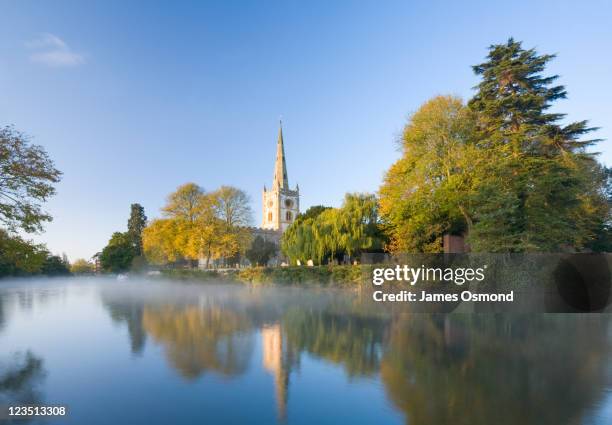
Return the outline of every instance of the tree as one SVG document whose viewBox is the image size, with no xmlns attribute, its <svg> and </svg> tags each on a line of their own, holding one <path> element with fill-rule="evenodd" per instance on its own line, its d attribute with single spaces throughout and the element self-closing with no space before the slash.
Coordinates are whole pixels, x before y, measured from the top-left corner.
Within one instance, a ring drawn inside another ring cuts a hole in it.
<svg viewBox="0 0 612 425">
<path fill-rule="evenodd" d="M 188 259 L 193 267 L 198 259 L 204 258 L 207 266 L 212 259 L 222 258 L 230 260 L 244 253 L 250 245 L 251 240 L 250 231 L 245 227 L 250 221 L 251 212 L 246 193 L 233 187 L 225 186 L 211 193 L 205 193 L 199 186 L 189 183 L 181 186 L 169 196 L 167 204 L 162 210 L 167 218 L 160 220 L 155 220 L 143 231 L 143 241 L 145 254 L 149 260 L 157 264 L 165 264 Z"/>
<path fill-rule="evenodd" d="M 391 241 L 388 247 L 391 251 L 416 252 L 440 252 L 442 248 L 442 238 L 445 233 L 461 233 L 467 230 L 472 221 L 471 217 L 475 183 L 487 177 L 474 171 L 494 161 L 494 157 L 486 157 L 487 152 L 477 150 L 474 143 L 475 115 L 463 105 L 461 99 L 450 96 L 438 96 L 426 102 L 410 118 L 403 132 L 401 143 L 403 155 L 387 172 L 380 193 L 380 211 Z"/>
<path fill-rule="evenodd" d="M 168 196 L 166 206 L 164 206 L 162 210 L 165 215 L 170 217 L 183 219 L 190 223 L 194 223 L 195 221 L 202 212 L 202 202 L 205 191 L 202 188 L 194 183 L 187 183 L 178 187 L 177 190 Z"/>
<path fill-rule="evenodd" d="M 86 260 L 84 259 L 77 259 L 71 264 L 70 269 L 71 273 L 78 275 L 89 274 L 93 273 L 94 269 L 94 265 Z"/>
<path fill-rule="evenodd" d="M 602 181 L 601 193 L 607 205 L 607 213 L 601 215 L 600 220 L 595 229 L 595 237 L 589 242 L 586 247 L 596 252 L 612 252 L 612 217 L 610 207 L 612 204 L 612 168 L 603 166 L 598 166 L 600 178 L 594 181 Z"/>
<path fill-rule="evenodd" d="M 567 97 L 564 86 L 553 84 L 558 77 L 542 75 L 548 62 L 553 59 L 555 55 L 538 55 L 534 49 L 524 50 L 519 42 L 510 39 L 504 44 L 490 46 L 486 62 L 473 67 L 475 73 L 482 77 L 475 96 L 468 105 L 477 115 L 477 146 L 496 152 L 496 162 L 491 181 L 481 187 L 477 201 L 484 206 L 470 216 L 474 223 L 469 240 L 475 250 L 500 251 L 553 251 L 571 247 L 581 250 L 594 236 L 595 229 L 608 208 L 599 189 L 603 183 L 596 170 L 594 156 L 586 152 L 586 148 L 596 143 L 597 139 L 580 139 L 593 130 L 585 120 L 564 125 L 558 124 L 565 114 L 548 112 L 554 101 Z M 498 203 L 486 198 L 495 192 Z M 499 240 L 500 228 L 505 238 Z"/>
<path fill-rule="evenodd" d="M 45 201 L 56 192 L 53 184 L 60 182 L 61 172 L 55 168 L 53 162 L 41 146 L 31 144 L 29 138 L 11 127 L 0 128 L 0 222 L 11 231 L 21 229 L 27 232 L 41 231 L 43 222 L 49 221 L 53 218 L 42 210 L 40 203 Z"/>
<path fill-rule="evenodd" d="M 303 262 L 310 260 L 318 264 L 346 255 L 353 257 L 363 252 L 380 252 L 386 239 L 379 224 L 377 199 L 373 195 L 365 194 L 347 194 L 342 205 L 339 209 L 319 207 L 299 217 L 285 232 L 281 238 L 281 250 L 293 261 L 299 260 Z"/>
<path fill-rule="evenodd" d="M 403 156 L 388 171 L 380 191 L 381 214 L 391 238 L 389 249 L 393 251 L 440 252 L 444 233 L 465 234 L 472 251 L 495 252 L 556 251 L 570 249 L 587 249 L 609 219 L 609 206 L 604 195 L 605 179 L 599 165 L 585 149 L 597 140 L 581 140 L 581 136 L 593 130 L 582 121 L 563 126 L 557 123 L 564 115 L 547 112 L 553 101 L 565 97 L 564 87 L 552 85 L 557 76 L 547 77 L 540 75 L 552 55 L 539 56 L 532 50 L 525 50 L 511 39 L 506 44 L 491 46 L 488 61 L 474 67 L 475 72 L 483 77 L 476 94 L 466 108 L 459 99 L 451 97 L 437 97 L 425 103 L 409 120 L 402 137 Z"/>
<path fill-rule="evenodd" d="M 222 257 L 228 262 L 238 262 L 240 255 L 244 255 L 251 243 L 252 238 L 250 232 L 246 227 L 250 225 L 252 221 L 252 211 L 250 205 L 250 198 L 244 191 L 230 186 L 222 186 L 210 195 L 213 199 L 212 204 L 214 207 L 214 215 L 220 222 L 216 224 L 218 237 L 215 251 L 216 257 Z"/>
<path fill-rule="evenodd" d="M 222 186 L 212 194 L 216 198 L 215 207 L 217 217 L 225 222 L 229 226 L 249 226 L 252 221 L 252 213 L 249 196 L 244 191 L 231 186 Z"/>
<path fill-rule="evenodd" d="M 100 257 L 101 264 L 103 269 L 115 273 L 122 272 L 128 270 L 130 267 L 134 258 L 135 254 L 131 239 L 128 233 L 115 232 L 112 236 L 107 245 L 102 251 Z"/>
<path fill-rule="evenodd" d="M 259 266 L 266 266 L 271 258 L 275 256 L 278 250 L 278 248 L 276 244 L 272 242 L 265 239 L 258 235 L 254 238 L 250 247 L 246 252 L 246 256 L 250 262 L 254 265 Z"/>
<path fill-rule="evenodd" d="M 61 257 L 57 255 L 50 255 L 48 253 L 42 265 L 41 273 L 47 276 L 61 276 L 70 275 L 70 264 L 66 260 Z"/>
<path fill-rule="evenodd" d="M 36 274 L 40 273 L 48 253 L 43 245 L 36 245 L 21 238 L 10 234 L 6 230 L 0 229 L 0 277 L 7 276 L 18 276 Z"/>
<path fill-rule="evenodd" d="M 330 209 L 332 208 L 321 205 L 315 205 L 317 206 L 312 206 L 308 208 L 305 212 L 300 214 L 296 217 L 296 221 L 302 221 L 306 220 L 310 218 L 315 218 L 320 215 L 323 211 Z"/>
<path fill-rule="evenodd" d="M 333 235 L 335 240 L 339 240 L 338 248 L 344 251 L 350 259 L 362 252 L 381 252 L 385 241 L 385 237 L 380 226 L 378 211 L 378 202 L 375 196 L 371 194 L 352 194 L 348 193 L 345 197 L 343 204 L 337 215 L 336 234 Z"/>
<path fill-rule="evenodd" d="M 182 253 L 185 249 L 185 241 L 178 238 L 182 231 L 178 221 L 174 219 L 154 219 L 143 231 L 143 250 L 146 257 L 149 262 L 160 265 L 175 262 L 182 258 Z"/>
<path fill-rule="evenodd" d="M 136 256 L 143 256 L 142 241 L 142 231 L 146 226 L 147 218 L 145 214 L 144 209 L 140 204 L 136 203 L 131 205 L 131 210 L 130 217 L 128 220 L 128 234 L 134 248 L 134 252 Z"/>
</svg>

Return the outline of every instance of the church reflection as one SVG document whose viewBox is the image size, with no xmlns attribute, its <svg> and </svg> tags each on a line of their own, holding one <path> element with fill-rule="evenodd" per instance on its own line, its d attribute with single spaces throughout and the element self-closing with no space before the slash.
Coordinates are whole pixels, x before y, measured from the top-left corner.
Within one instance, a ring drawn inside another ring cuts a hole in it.
<svg viewBox="0 0 612 425">
<path fill-rule="evenodd" d="M 287 417 L 287 408 L 290 373 L 295 367 L 299 368 L 299 354 L 287 343 L 287 339 L 283 334 L 281 324 L 265 325 L 261 330 L 263 367 L 274 377 L 275 397 L 278 417 L 280 421 L 285 421 Z"/>
</svg>

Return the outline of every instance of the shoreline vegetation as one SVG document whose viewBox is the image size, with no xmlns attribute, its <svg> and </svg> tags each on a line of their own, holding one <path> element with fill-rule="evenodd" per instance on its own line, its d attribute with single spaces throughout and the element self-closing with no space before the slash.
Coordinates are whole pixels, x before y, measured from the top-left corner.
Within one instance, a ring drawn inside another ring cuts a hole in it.
<svg viewBox="0 0 612 425">
<path fill-rule="evenodd" d="M 350 265 L 324 265 L 308 267 L 301 266 L 291 267 L 250 267 L 239 269 L 204 270 L 192 269 L 168 269 L 160 271 L 160 277 L 172 280 L 206 282 L 210 281 L 234 283 L 259 284 L 284 284 L 288 285 L 303 284 L 336 285 L 344 286 L 351 285 L 359 285 L 362 281 L 362 266 Z"/>
<path fill-rule="evenodd" d="M 126 229 L 113 234 L 105 247 L 90 259 L 79 259 L 71 263 L 19 235 L 43 231 L 43 224 L 53 219 L 41 206 L 53 195 L 62 175 L 44 149 L 10 126 L 0 130 L 0 277 L 61 274 L 118 273 L 159 268 L 169 277 L 202 279 L 219 274 L 218 268 L 237 269 L 225 277 L 245 282 L 286 282 L 353 283 L 360 281 L 361 268 L 348 265 L 365 253 L 381 254 L 462 252 L 485 253 L 590 253 L 612 252 L 612 169 L 599 162 L 592 147 L 602 140 L 588 137 L 595 129 L 585 120 L 570 122 L 562 113 L 549 110 L 567 95 L 564 85 L 556 85 L 557 75 L 546 75 L 547 65 L 555 56 L 523 48 L 522 43 L 510 38 L 505 43 L 490 45 L 484 62 L 471 67 L 480 81 L 471 100 L 441 94 L 426 101 L 408 118 L 398 145 L 402 156 L 387 170 L 377 194 L 348 193 L 338 208 L 316 205 L 298 215 L 276 242 L 254 235 L 249 194 L 237 187 L 223 186 L 209 192 L 196 183 L 184 183 L 168 196 L 160 216 L 149 221 L 141 204 L 133 203 Z M 447 249 L 451 237 L 462 241 L 457 251 Z"/>
</svg>

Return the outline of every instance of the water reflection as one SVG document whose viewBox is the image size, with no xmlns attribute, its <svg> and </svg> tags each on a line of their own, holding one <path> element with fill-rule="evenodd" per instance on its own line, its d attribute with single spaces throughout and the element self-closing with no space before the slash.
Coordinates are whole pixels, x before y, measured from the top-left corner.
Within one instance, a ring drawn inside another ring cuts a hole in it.
<svg viewBox="0 0 612 425">
<path fill-rule="evenodd" d="M 261 337 L 262 366 L 273 378 L 278 418 L 286 421 L 291 372 L 299 368 L 302 354 L 308 353 L 321 361 L 341 366 L 348 376 L 379 378 L 391 403 L 404 414 L 405 422 L 412 425 L 429 424 L 539 424 L 580 423 L 611 387 L 606 364 L 612 359 L 609 316 L 603 315 L 483 315 L 403 314 L 391 315 L 363 310 L 348 293 L 342 296 L 350 302 L 338 302 L 338 294 L 304 292 L 297 303 L 293 296 L 284 298 L 278 294 L 256 291 L 223 299 L 208 296 L 187 302 L 136 302 L 120 304 L 106 301 L 111 317 L 127 323 L 134 351 L 141 350 L 147 335 L 164 349 L 169 364 L 185 378 L 195 379 L 210 371 L 229 377 L 242 375 L 247 371 L 254 348 L 254 338 Z"/>
<path fill-rule="evenodd" d="M 5 317 L 4 296 L 1 292 L 0 294 L 0 332 L 2 332 L 6 318 L 5 320 Z"/>
<path fill-rule="evenodd" d="M 168 360 L 184 377 L 192 379 L 198 377 L 209 370 L 228 376 L 236 375 L 245 372 L 251 353 L 253 345 L 252 334 L 244 332 L 250 327 L 246 317 L 229 310 L 218 307 L 203 308 L 189 306 L 184 308 L 167 307 L 145 307 L 142 321 L 143 327 L 151 336 L 155 340 L 164 346 Z"/>
<path fill-rule="evenodd" d="M 283 316 L 283 325 L 286 330 L 290 344 L 299 352 L 306 351 L 328 361 L 342 365 L 349 375 L 370 375 L 378 372 L 382 355 L 383 344 L 387 321 L 378 317 L 365 317 L 361 315 L 352 315 L 348 312 L 335 312 L 304 310 L 297 308 L 293 308 Z"/>
<path fill-rule="evenodd" d="M 607 380 L 606 365 L 610 359 L 609 320 L 606 316 L 528 316 L 522 317 L 485 315 L 405 317 L 395 318 L 391 326 L 387 352 L 381 364 L 381 375 L 390 398 L 406 415 L 407 422 L 414 424 L 517 424 L 542 424 L 581 423 L 586 409 L 595 406 L 610 384 Z"/>
<path fill-rule="evenodd" d="M 292 370 L 299 368 L 300 359 L 299 352 L 288 340 L 284 334 L 280 324 L 276 324 L 264 326 L 261 332 L 262 342 L 262 350 L 263 366 L 274 378 L 275 398 L 277 409 L 278 418 L 282 421 L 287 420 L 287 407 L 289 392 L 289 381 Z"/>
<path fill-rule="evenodd" d="M 411 314 L 393 313 L 361 303 L 358 295 L 348 291 L 278 288 L 256 288 L 143 283 L 135 284 L 103 282 L 87 290 L 73 290 L 62 304 L 54 295 L 66 293 L 65 287 L 27 287 L 0 292 L 0 350 L 0 380 L 0 405 L 9 402 L 40 403 L 43 390 L 46 398 L 75 403 L 75 416 L 81 410 L 84 419 L 100 397 L 119 393 L 114 402 L 157 404 L 148 400 L 159 392 L 159 423 L 168 423 L 166 398 L 175 397 L 170 404 L 192 416 L 205 411 L 213 423 L 273 422 L 329 422 L 330 406 L 342 414 L 343 422 L 476 425 L 503 424 L 608 424 L 612 407 L 612 331 L 610 315 Z M 74 362 L 64 361 L 66 347 L 92 357 L 79 362 L 82 390 L 75 390 L 75 401 L 61 398 L 70 392 Z M 53 338 L 35 337 L 34 324 L 47 320 L 58 328 Z M 44 386 L 52 379 L 68 387 L 57 395 Z M 99 339 L 108 342 L 103 354 L 85 350 L 86 345 L 94 346 Z M 230 420 L 231 406 L 239 406 L 248 413 Z M 115 385 L 113 373 L 120 374 L 125 393 Z M 78 330 L 85 327 L 76 341 L 66 329 Z M 358 387 L 367 389 L 360 398 L 350 391 Z M 169 368 L 173 374 L 154 373 L 158 368 Z M 191 423 L 195 421 L 172 417 L 175 423 Z M 147 392 L 148 386 L 155 386 L 157 392 Z M 148 380 L 140 385 L 144 373 Z M 378 405 L 372 397 L 379 394 Z"/>
<path fill-rule="evenodd" d="M 141 303 L 133 302 L 114 302 L 103 299 L 103 303 L 108 310 L 113 321 L 117 323 L 126 323 L 130 341 L 131 353 L 140 355 L 144 349 L 146 342 L 146 333 L 143 328 L 142 321 L 144 307 Z"/>
<path fill-rule="evenodd" d="M 0 406 L 13 405 L 29 405 L 40 404 L 42 397 L 39 387 L 46 375 L 43 365 L 42 359 L 29 352 L 15 352 L 0 358 Z"/>
</svg>

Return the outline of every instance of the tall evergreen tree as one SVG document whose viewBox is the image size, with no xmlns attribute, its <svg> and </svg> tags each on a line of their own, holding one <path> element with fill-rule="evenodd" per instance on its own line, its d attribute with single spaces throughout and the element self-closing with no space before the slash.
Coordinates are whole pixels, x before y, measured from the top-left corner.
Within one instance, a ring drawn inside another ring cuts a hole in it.
<svg viewBox="0 0 612 425">
<path fill-rule="evenodd" d="M 131 204 L 131 210 L 130 217 L 128 220 L 128 236 L 134 248 L 134 255 L 139 256 L 143 255 L 142 242 L 142 232 L 146 226 L 147 220 L 143 207 L 139 203 Z"/>
<path fill-rule="evenodd" d="M 605 213 L 605 206 L 599 189 L 603 183 L 596 169 L 597 165 L 592 154 L 587 153 L 586 148 L 599 140 L 580 138 L 594 130 L 583 121 L 560 125 L 563 114 L 548 111 L 555 101 L 566 97 L 565 87 L 553 84 L 559 76 L 546 76 L 542 74 L 553 55 L 538 55 L 534 49 L 524 50 L 519 42 L 509 39 L 507 43 L 490 46 L 487 61 L 472 68 L 482 78 L 475 95 L 468 105 L 477 115 L 477 145 L 496 153 L 496 160 L 487 172 L 491 184 L 484 183 L 479 189 L 481 197 L 475 204 L 482 206 L 474 214 L 470 238 L 474 249 L 489 251 L 555 251 L 566 247 L 581 248 L 593 238 L 594 229 Z"/>
<path fill-rule="evenodd" d="M 587 126 L 587 121 L 575 122 L 562 127 L 559 122 L 566 114 L 548 112 L 554 101 L 565 98 L 567 93 L 563 85 L 553 85 L 559 75 L 547 76 L 542 75 L 547 63 L 553 59 L 556 55 L 538 55 L 534 49 L 525 50 L 520 43 L 511 38 L 504 44 L 490 46 L 486 62 L 473 66 L 474 73 L 482 77 L 482 81 L 476 86 L 477 93 L 468 103 L 469 107 L 480 114 L 479 129 L 482 142 L 486 144 L 502 143 L 514 155 L 541 155 L 554 156 L 563 152 L 584 153 L 584 148 L 599 141 L 598 139 L 580 140 L 583 135 L 596 129 Z"/>
</svg>

